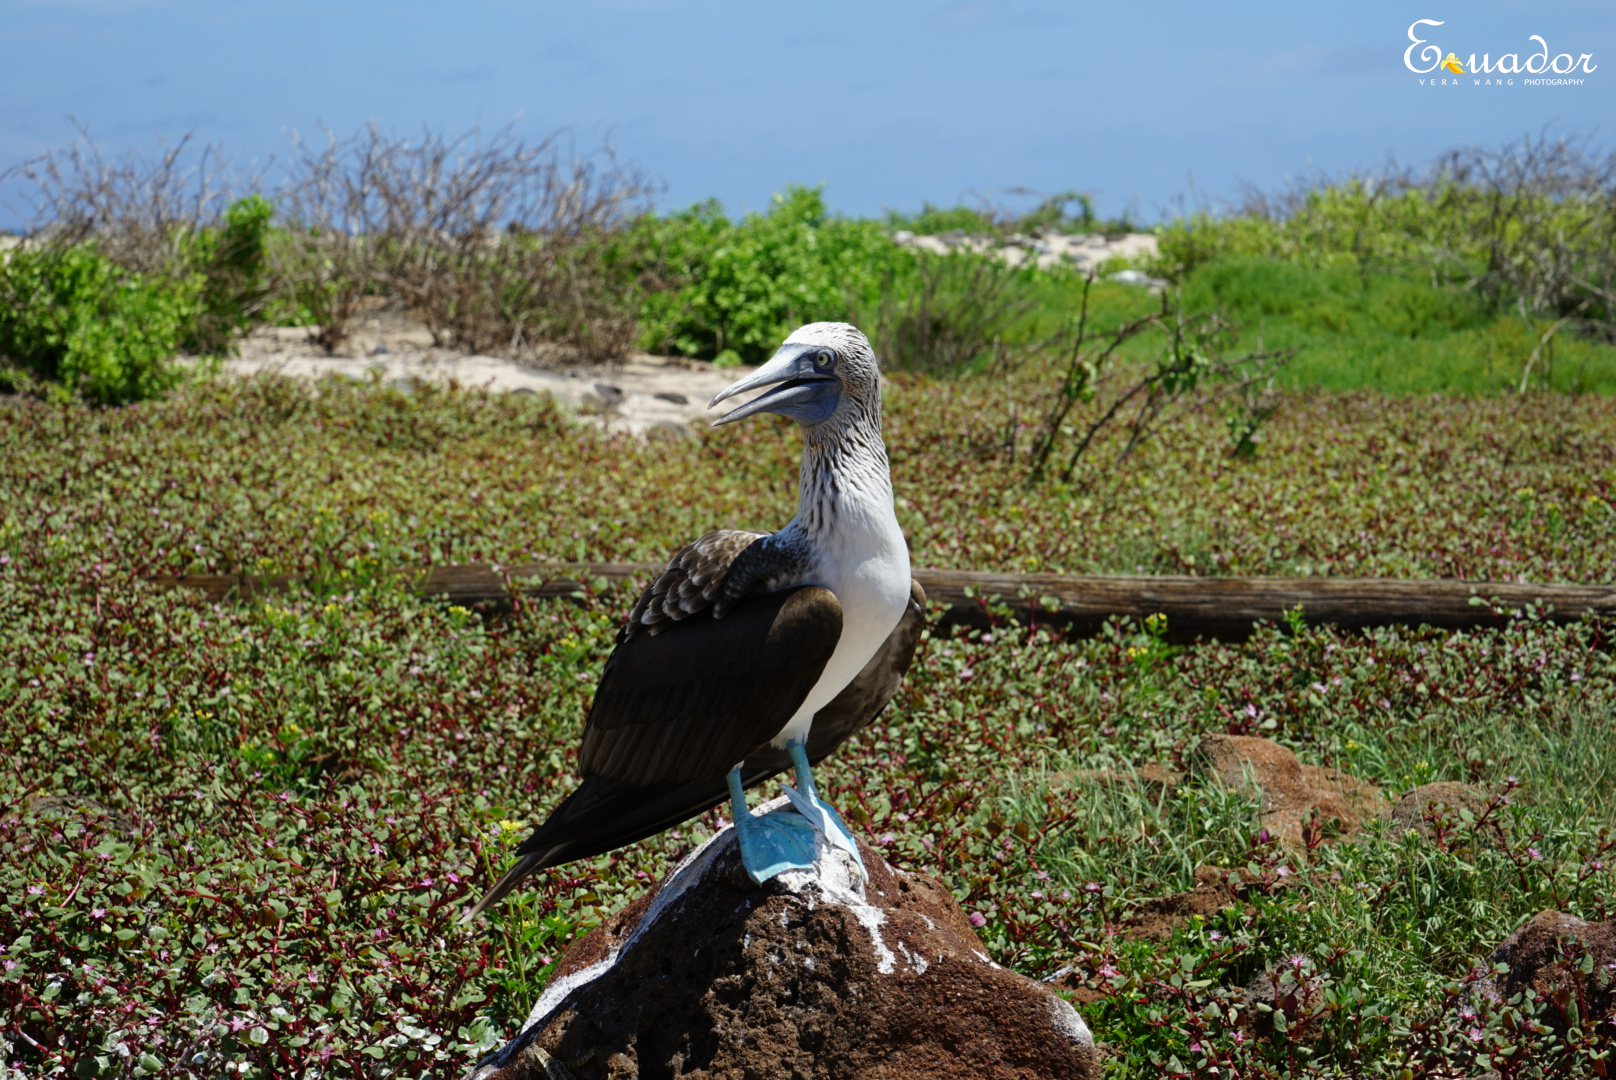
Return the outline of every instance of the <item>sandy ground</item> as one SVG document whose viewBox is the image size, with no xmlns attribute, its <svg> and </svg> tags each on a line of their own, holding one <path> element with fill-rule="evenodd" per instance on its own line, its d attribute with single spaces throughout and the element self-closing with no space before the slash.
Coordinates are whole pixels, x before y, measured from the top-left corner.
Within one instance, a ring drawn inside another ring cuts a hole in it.
<svg viewBox="0 0 1616 1080">
<path fill-rule="evenodd" d="M 708 410 L 707 401 L 747 371 L 743 369 L 720 369 L 702 361 L 640 354 L 606 365 L 570 366 L 558 355 L 529 362 L 435 347 L 425 326 L 383 309 L 361 323 L 352 339 L 334 356 L 310 340 L 304 328 L 262 327 L 240 342 L 240 353 L 223 364 L 224 372 L 245 377 L 268 370 L 306 379 L 336 376 L 362 380 L 376 378 L 406 387 L 416 380 L 445 381 L 515 393 L 551 393 L 561 406 L 606 429 L 648 438 L 691 438 L 694 425 L 709 423 L 727 409 Z M 963 248 L 992 254 L 1015 266 L 1032 259 L 1043 267 L 1061 263 L 1091 272 L 1109 258 L 1141 259 L 1156 255 L 1156 238 L 1146 233 L 1108 239 L 1102 236 L 1015 236 L 998 245 L 961 233 L 927 237 L 899 231 L 893 238 L 899 244 L 942 253 Z M 1112 276 L 1141 286 L 1159 284 L 1136 270 Z M 17 245 L 22 239 L 0 235 L 0 249 Z"/>
<path fill-rule="evenodd" d="M 690 438 L 692 424 L 709 423 L 733 404 L 709 411 L 707 402 L 748 369 L 715 369 L 711 364 L 682 358 L 636 355 L 607 365 L 573 366 L 531 363 L 434 347 L 426 329 L 396 317 L 369 319 L 337 355 L 329 355 L 300 328 L 260 328 L 241 342 L 240 355 L 224 362 L 225 373 L 246 376 L 268 371 L 309 378 L 339 376 L 356 379 L 379 378 L 405 387 L 415 380 L 446 381 L 515 393 L 550 393 L 564 407 L 604 428 L 650 438 Z"/>
</svg>

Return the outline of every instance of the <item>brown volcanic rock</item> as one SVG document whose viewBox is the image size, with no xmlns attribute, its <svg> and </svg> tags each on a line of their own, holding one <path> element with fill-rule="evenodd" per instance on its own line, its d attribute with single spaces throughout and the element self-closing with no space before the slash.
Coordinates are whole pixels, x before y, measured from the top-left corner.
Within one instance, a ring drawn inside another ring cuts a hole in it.
<svg viewBox="0 0 1616 1080">
<path fill-rule="evenodd" d="M 567 953 L 521 1034 L 472 1070 L 467 1080 L 649 1080 L 653 1078 L 852 1080 L 933 1080 L 993 1078 L 1083 1080 L 1100 1075 L 1099 1060 L 1086 1027 L 1071 1006 L 1042 985 L 993 964 L 951 894 L 935 879 L 893 870 L 875 851 L 859 845 L 870 881 L 859 883 L 845 854 L 822 847 L 819 871 L 790 873 L 758 887 L 745 876 L 731 830 L 725 829 L 657 888 L 584 938 Z"/>
<path fill-rule="evenodd" d="M 1452 782 L 1435 782 L 1413 788 L 1397 799 L 1388 812 L 1394 831 L 1414 830 L 1429 840 L 1435 834 L 1434 823 L 1445 821 L 1460 825 L 1459 811 L 1470 811 L 1473 820 L 1479 820 L 1487 810 L 1488 800 L 1469 786 Z"/>
<path fill-rule="evenodd" d="M 1585 1026 L 1611 1019 L 1616 1011 L 1616 918 L 1595 924 L 1555 910 L 1545 910 L 1528 920 L 1502 941 L 1488 957 L 1488 964 L 1507 964 L 1509 973 L 1477 984 L 1482 993 L 1505 1001 L 1524 990 L 1551 1003 L 1550 1011 L 1542 1019 L 1562 1029 L 1570 1025 L 1565 1006 L 1575 999 L 1574 991 L 1579 983 L 1585 1004 L 1580 1021 Z M 1593 956 L 1593 971 L 1585 975 L 1577 966 L 1585 953 Z"/>
<path fill-rule="evenodd" d="M 1123 920 L 1123 932 L 1126 936 L 1148 940 L 1167 940 L 1179 926 L 1197 916 L 1208 919 L 1225 909 L 1242 902 L 1243 897 L 1256 878 L 1247 869 L 1229 870 L 1204 864 L 1194 870 L 1192 890 L 1142 902 Z"/>
<path fill-rule="evenodd" d="M 1380 812 L 1382 795 L 1377 787 L 1333 769 L 1300 764 L 1292 751 L 1266 738 L 1218 734 L 1205 737 L 1198 748 L 1202 766 L 1230 788 L 1246 790 L 1254 784 L 1262 798 L 1262 825 L 1275 837 L 1295 844 L 1313 843 L 1354 832 Z"/>
</svg>

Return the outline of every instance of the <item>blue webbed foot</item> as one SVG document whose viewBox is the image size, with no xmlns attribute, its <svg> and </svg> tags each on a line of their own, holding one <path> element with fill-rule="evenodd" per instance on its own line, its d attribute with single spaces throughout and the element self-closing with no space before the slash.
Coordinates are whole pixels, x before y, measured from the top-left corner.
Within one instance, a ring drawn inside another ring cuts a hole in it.
<svg viewBox="0 0 1616 1080">
<path fill-rule="evenodd" d="M 850 832 L 835 809 L 816 797 L 805 796 L 797 789 L 787 787 L 783 790 L 790 800 L 798 815 L 808 823 L 813 831 L 823 834 L 830 844 L 846 852 L 859 866 L 861 872 L 867 878 L 859 852 Z"/>
<path fill-rule="evenodd" d="M 743 864 L 753 881 L 760 884 L 788 870 L 813 868 L 815 860 L 815 827 L 797 812 L 781 809 L 765 815 L 753 815 L 746 805 L 738 767 L 729 774 L 733 820 Z"/>
<path fill-rule="evenodd" d="M 787 748 L 795 767 L 798 788 L 783 788 L 793 809 L 782 808 L 763 815 L 753 815 L 746 806 L 739 765 L 728 775 L 733 818 L 743 863 L 752 879 L 760 884 L 788 870 L 814 868 L 816 860 L 816 834 L 823 836 L 827 843 L 847 853 L 867 881 L 868 874 L 851 832 L 835 809 L 818 797 L 803 743 L 790 741 Z"/>
<path fill-rule="evenodd" d="M 799 813 L 826 837 L 827 841 L 846 852 L 858 866 L 863 877 L 868 877 L 852 834 L 837 811 L 818 796 L 803 742 L 788 742 L 787 749 L 795 768 L 798 789 L 785 788 L 785 793 Z"/>
</svg>

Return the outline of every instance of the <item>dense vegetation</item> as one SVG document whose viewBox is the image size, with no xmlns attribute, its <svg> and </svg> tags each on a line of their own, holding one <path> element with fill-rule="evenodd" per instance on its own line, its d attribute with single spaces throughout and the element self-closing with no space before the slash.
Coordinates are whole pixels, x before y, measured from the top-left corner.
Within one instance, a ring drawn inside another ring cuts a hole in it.
<svg viewBox="0 0 1616 1080">
<path fill-rule="evenodd" d="M 698 445 L 637 444 L 565 422 L 547 402 L 473 392 L 265 380 L 186 387 L 162 401 L 114 410 L 39 404 L 0 408 L 0 628 L 10 652 L 0 675 L 0 942 L 0 1025 L 27 1075 L 457 1075 L 477 1053 L 513 1031 L 557 952 L 715 827 L 717 819 L 543 877 L 484 925 L 460 929 L 454 918 L 501 867 L 503 852 L 569 789 L 578 725 L 629 593 L 529 605 L 493 619 L 415 598 L 391 572 L 430 561 L 657 558 L 695 531 L 730 524 L 770 527 L 792 512 L 797 435 L 773 422 L 708 433 Z M 1037 977 L 1076 965 L 1087 1019 L 1114 1052 L 1115 1075 L 1145 1077 L 1235 1067 L 1244 1075 L 1462 1075 L 1503 1066 L 1509 1075 L 1591 1075 L 1614 1035 L 1606 1027 L 1523 1035 L 1519 1013 L 1476 1008 L 1459 994 L 1479 958 L 1520 920 L 1546 906 L 1604 919 L 1611 911 L 1613 670 L 1608 628 L 1521 619 L 1484 632 L 1264 630 L 1246 644 L 1173 647 L 1142 625 L 1072 644 L 1017 628 L 930 640 L 892 710 L 827 768 L 830 795 L 897 864 L 938 874 L 975 915 L 997 959 Z M 1022 487 L 1002 438 L 1012 407 L 1036 411 L 1048 382 L 896 380 L 887 401 L 900 514 L 921 565 L 1127 571 L 1432 574 L 1610 581 L 1616 541 L 1616 455 L 1609 398 L 1400 398 L 1371 393 L 1286 396 L 1255 455 L 1234 455 L 1217 417 L 1192 419 L 1075 486 Z M 1294 851 L 1262 836 L 1254 803 L 1195 777 L 1170 792 L 1105 782 L 1094 770 L 1191 765 L 1197 739 L 1214 730 L 1263 734 L 1396 793 L 1433 778 L 1473 782 L 1495 799 L 1485 823 L 1455 821 L 1435 843 L 1377 828 L 1346 843 Z M 1264 882 L 1250 904 L 1153 944 L 1113 933 L 1136 901 L 1186 889 L 1200 864 L 1246 867 Z M 262 602 L 214 605 L 142 584 L 149 573 L 230 568 L 295 572 L 308 584 Z M 1240 987 L 1274 962 L 1292 965 L 1310 988 L 1276 1037 L 1240 1019 Z"/>
<path fill-rule="evenodd" d="M 306 325 L 318 343 L 340 350 L 366 305 L 390 304 L 423 321 L 441 346 L 520 355 L 557 343 L 585 361 L 615 357 L 634 347 L 731 363 L 757 363 L 796 325 L 814 319 L 852 319 L 867 328 L 891 369 L 952 375 L 1054 354 L 1081 315 L 1081 280 L 1073 267 L 1011 269 L 971 248 L 943 257 L 894 244 L 896 231 L 970 234 L 978 246 L 1053 232 L 1115 234 L 1135 226 L 1097 219 L 1086 196 L 1058 195 L 1023 215 L 956 206 L 862 221 L 833 213 L 820 190 L 790 186 L 763 211 L 732 221 L 714 202 L 657 214 L 644 179 L 605 152 L 570 157 L 553 140 L 531 146 L 509 135 L 395 139 L 372 129 L 320 149 L 300 146 L 282 190 L 235 200 L 186 172 L 174 155 L 113 165 L 81 146 L 29 165 L 47 226 L 0 264 L 0 381 L 109 403 L 143 399 L 177 382 L 174 353 L 228 353 L 234 336 L 265 320 Z M 1142 267 L 1164 278 L 1185 312 L 1215 315 L 1265 350 L 1297 352 L 1276 378 L 1281 385 L 1475 393 L 1546 388 L 1573 393 L 1616 392 L 1616 157 L 1598 158 L 1571 144 L 1530 140 L 1496 151 L 1456 151 L 1423 170 L 1321 180 L 1218 213 L 1196 212 L 1156 227 L 1161 253 Z M 1136 288 L 1095 309 L 1101 331 L 1148 313 L 1158 300 Z"/>
</svg>

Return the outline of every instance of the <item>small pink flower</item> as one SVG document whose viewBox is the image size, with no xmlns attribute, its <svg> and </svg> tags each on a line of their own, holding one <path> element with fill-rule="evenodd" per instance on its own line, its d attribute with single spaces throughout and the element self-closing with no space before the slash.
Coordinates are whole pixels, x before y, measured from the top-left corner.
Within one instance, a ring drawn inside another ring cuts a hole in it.
<svg viewBox="0 0 1616 1080">
<path fill-rule="evenodd" d="M 1100 976 L 1108 979 L 1121 977 L 1121 973 L 1116 969 L 1107 961 L 1102 963 L 1096 974 Z"/>
<path fill-rule="evenodd" d="M 1543 857 L 1539 850 L 1534 847 L 1528 847 L 1527 852 L 1529 857 L 1533 860 L 1541 860 Z"/>
<path fill-rule="evenodd" d="M 972 912 L 969 917 L 969 921 L 974 927 L 981 928 L 986 924 L 987 920 L 980 912 Z"/>
<path fill-rule="evenodd" d="M 0 962 L 0 965 L 7 971 L 11 971 L 17 967 L 17 963 L 8 958 Z"/>
<path fill-rule="evenodd" d="M 29 885 L 26 892 L 30 895 L 42 895 L 44 892 L 44 888 L 39 885 Z"/>
<path fill-rule="evenodd" d="M 92 909 L 91 914 L 92 918 L 99 920 L 105 916 L 106 912 L 104 908 L 97 907 Z"/>
</svg>

